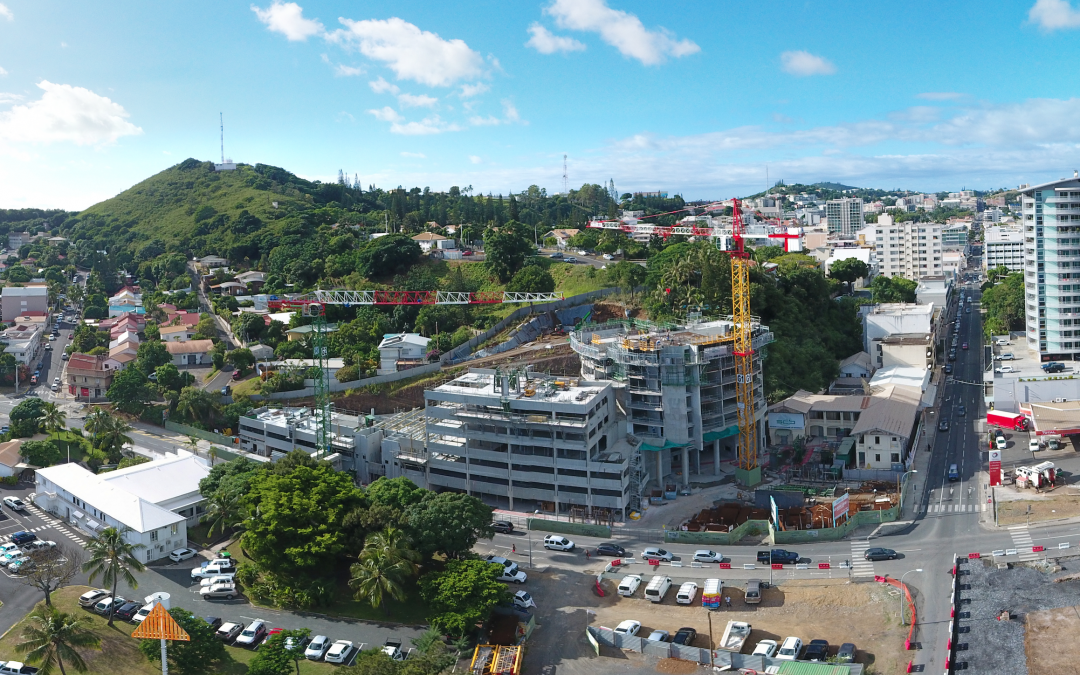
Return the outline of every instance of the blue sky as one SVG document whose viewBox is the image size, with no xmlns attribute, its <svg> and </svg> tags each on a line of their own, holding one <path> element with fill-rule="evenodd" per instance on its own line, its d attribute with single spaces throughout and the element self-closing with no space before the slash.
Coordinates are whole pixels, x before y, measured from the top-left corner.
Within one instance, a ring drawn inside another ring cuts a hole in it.
<svg viewBox="0 0 1080 675">
<path fill-rule="evenodd" d="M 928 190 L 1001 187 L 1056 178 L 1080 167 L 1080 96 L 1072 65 L 1080 60 L 1080 2 L 1064 0 L 977 2 L 772 2 L 701 1 L 581 0 L 420 2 L 300 1 L 150 3 L 127 0 L 106 3 L 0 0 L 0 207 L 84 208 L 186 158 L 219 159 L 218 112 L 224 112 L 226 154 L 240 162 L 276 164 L 307 178 L 332 180 L 341 169 L 379 187 L 472 185 L 477 191 L 503 193 L 536 185 L 561 192 L 564 152 L 571 186 L 613 179 L 619 191 L 660 189 L 694 198 L 720 198 L 760 191 L 768 179 L 807 183 L 826 180 L 871 187 Z"/>
</svg>

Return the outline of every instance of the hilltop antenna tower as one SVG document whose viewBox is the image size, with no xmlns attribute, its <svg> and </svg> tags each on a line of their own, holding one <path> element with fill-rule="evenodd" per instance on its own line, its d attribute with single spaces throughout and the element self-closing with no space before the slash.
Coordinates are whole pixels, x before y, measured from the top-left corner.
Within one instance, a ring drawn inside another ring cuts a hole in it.
<svg viewBox="0 0 1080 675">
<path fill-rule="evenodd" d="M 224 164 L 225 162 L 224 150 L 223 139 L 223 113 L 219 112 L 220 135 L 221 149 L 221 163 Z"/>
<path fill-rule="evenodd" d="M 564 154 L 563 169 L 563 174 L 564 194 L 568 196 L 568 184 L 567 161 L 567 154 Z"/>
</svg>

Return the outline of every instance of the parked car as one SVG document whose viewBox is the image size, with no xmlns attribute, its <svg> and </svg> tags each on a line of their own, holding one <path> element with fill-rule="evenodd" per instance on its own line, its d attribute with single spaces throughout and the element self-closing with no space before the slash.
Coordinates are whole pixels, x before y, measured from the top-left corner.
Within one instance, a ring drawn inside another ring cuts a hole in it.
<svg viewBox="0 0 1080 675">
<path fill-rule="evenodd" d="M 1010 365 L 1007 365 L 996 368 L 996 372 L 1004 374 L 1015 372 L 1013 366 Z"/>
<path fill-rule="evenodd" d="M 3 503 L 11 509 L 15 511 L 25 511 L 25 503 L 20 499 L 13 496 L 3 497 Z"/>
<path fill-rule="evenodd" d="M 802 643 L 800 638 L 796 637 L 787 637 L 784 640 L 775 658 L 779 660 L 796 660 L 802 650 Z"/>
<path fill-rule="evenodd" d="M 820 639 L 815 639 L 810 641 L 806 648 L 803 656 L 803 660 L 810 661 L 824 661 L 828 654 L 829 644 L 826 640 Z"/>
<path fill-rule="evenodd" d="M 892 560 L 898 558 L 896 551 L 886 548 L 876 547 L 866 549 L 864 554 L 864 558 L 869 561 L 884 560 Z"/>
<path fill-rule="evenodd" d="M 670 642 L 670 633 L 665 630 L 653 630 L 646 639 L 650 641 L 665 642 Z"/>
<path fill-rule="evenodd" d="M 671 642 L 675 644 L 691 646 L 697 635 L 697 632 L 695 628 L 689 627 L 681 627 L 676 633 Z"/>
<path fill-rule="evenodd" d="M 1040 442 L 1037 438 L 1033 438 L 1029 440 L 1029 448 L 1028 448 L 1030 452 L 1036 452 L 1042 449 L 1041 448 Z"/>
<path fill-rule="evenodd" d="M 345 663 L 353 649 L 353 642 L 345 640 L 338 640 L 331 645 L 324 658 L 327 663 Z"/>
<path fill-rule="evenodd" d="M 256 620 L 247 625 L 247 626 L 236 639 L 236 645 L 244 647 L 252 648 L 258 645 L 267 634 L 267 629 L 265 621 L 261 620 Z"/>
<path fill-rule="evenodd" d="M 657 560 L 669 562 L 673 559 L 673 554 L 661 548 L 655 547 L 646 547 L 641 554 L 642 559 L 647 560 Z"/>
<path fill-rule="evenodd" d="M 526 610 L 531 607 L 536 607 L 534 599 L 527 591 L 522 590 L 516 592 L 513 597 L 513 603 L 516 609 Z"/>
<path fill-rule="evenodd" d="M 202 579 L 227 574 L 235 574 L 235 566 L 231 564 L 207 564 L 191 570 L 191 580 Z"/>
<path fill-rule="evenodd" d="M 637 635 L 641 627 L 641 622 L 634 620 L 625 620 L 620 622 L 614 630 L 615 633 L 631 636 Z"/>
<path fill-rule="evenodd" d="M 225 642 L 230 643 L 234 641 L 240 634 L 244 628 L 243 624 L 229 622 L 221 625 L 215 632 L 215 637 Z"/>
<path fill-rule="evenodd" d="M 487 561 L 492 563 L 499 564 L 507 568 L 516 568 L 516 563 L 505 558 L 506 557 L 498 556 L 491 554 L 486 557 Z"/>
<path fill-rule="evenodd" d="M 13 560 L 7 566 L 8 571 L 16 574 L 28 571 L 34 568 L 36 564 L 32 559 L 24 557 Z"/>
<path fill-rule="evenodd" d="M 572 256 L 568 256 L 563 259 L 565 263 L 576 263 L 577 261 L 578 260 L 574 257 Z"/>
<path fill-rule="evenodd" d="M 595 548 L 595 554 L 599 556 L 609 556 L 621 558 L 626 556 L 626 551 L 623 547 L 613 543 L 609 542 L 600 544 Z"/>
<path fill-rule="evenodd" d="M 492 526 L 495 532 L 507 534 L 514 532 L 514 526 L 511 521 L 498 520 L 497 521 L 493 521 Z"/>
<path fill-rule="evenodd" d="M 751 655 L 757 655 L 771 658 L 775 656 L 779 646 L 775 640 L 765 639 L 758 642 Z"/>
<path fill-rule="evenodd" d="M 604 254 L 602 259 L 609 261 L 614 260 L 614 256 L 610 254 Z"/>
<path fill-rule="evenodd" d="M 640 575 L 631 574 L 623 578 L 620 582 L 617 589 L 619 595 L 628 597 L 634 595 L 641 583 L 642 579 Z"/>
<path fill-rule="evenodd" d="M 800 560 L 800 556 L 795 552 L 779 549 L 773 549 L 770 551 L 757 551 L 757 561 L 766 564 L 795 564 Z"/>
<path fill-rule="evenodd" d="M 836 655 L 837 663 L 851 663 L 854 661 L 855 653 L 855 645 L 852 643 L 843 643 L 839 648 Z"/>
<path fill-rule="evenodd" d="M 204 616 L 203 619 L 210 627 L 216 631 L 223 623 L 223 620 L 219 617 L 208 616 Z"/>
<path fill-rule="evenodd" d="M 944 367 L 944 373 L 947 374 L 952 374 L 954 369 L 952 364 L 946 364 Z"/>
<path fill-rule="evenodd" d="M 517 570 L 512 571 L 508 568 L 504 568 L 503 573 L 496 579 L 505 582 L 511 582 L 521 584 L 525 583 L 527 580 L 527 576 L 524 572 Z"/>
<path fill-rule="evenodd" d="M 94 607 L 94 611 L 99 614 L 104 616 L 109 614 L 110 610 L 123 606 L 127 601 L 123 597 L 118 596 L 114 597 L 107 597 L 98 602 Z"/>
<path fill-rule="evenodd" d="M 172 551 L 169 555 L 170 561 L 179 562 L 192 558 L 197 554 L 197 550 L 192 548 L 180 548 Z"/>
<path fill-rule="evenodd" d="M 575 545 L 573 541 L 560 535 L 547 535 L 544 540 L 544 549 L 567 551 L 574 551 Z"/>
<path fill-rule="evenodd" d="M 16 544 L 12 542 L 11 542 L 0 545 L 0 556 L 12 551 L 19 550 L 20 547 Z"/>
<path fill-rule="evenodd" d="M 200 596 L 204 599 L 208 600 L 213 599 L 218 599 L 233 600 L 238 594 L 235 584 L 230 582 L 226 583 L 218 583 L 213 585 L 200 588 Z"/>
<path fill-rule="evenodd" d="M 321 660 L 331 645 L 328 637 L 323 635 L 315 635 L 305 650 L 304 657 L 310 660 Z"/>
<path fill-rule="evenodd" d="M 109 595 L 109 591 L 102 589 L 95 589 L 86 592 L 79 597 L 78 603 L 85 608 L 92 607 Z"/>
<path fill-rule="evenodd" d="M 303 653 L 308 645 L 313 639 L 309 636 L 303 636 L 299 637 L 289 637 L 285 639 L 284 646 L 285 651 Z"/>
<path fill-rule="evenodd" d="M 142 608 L 142 604 L 137 602 L 127 602 L 114 611 L 114 617 L 127 621 L 130 621 L 138 612 Z"/>
<path fill-rule="evenodd" d="M 717 563 L 722 562 L 724 557 L 721 553 L 710 550 L 696 550 L 692 559 L 696 562 L 712 563 L 713 562 Z"/>
<path fill-rule="evenodd" d="M 230 584 L 234 583 L 235 575 L 234 573 L 228 573 L 202 579 L 200 582 L 200 587 L 206 587 L 218 584 L 226 583 Z"/>
<path fill-rule="evenodd" d="M 1001 353 L 995 359 L 1003 361 L 1010 360 L 1014 360 L 1015 358 L 1014 354 L 1010 353 Z"/>
</svg>

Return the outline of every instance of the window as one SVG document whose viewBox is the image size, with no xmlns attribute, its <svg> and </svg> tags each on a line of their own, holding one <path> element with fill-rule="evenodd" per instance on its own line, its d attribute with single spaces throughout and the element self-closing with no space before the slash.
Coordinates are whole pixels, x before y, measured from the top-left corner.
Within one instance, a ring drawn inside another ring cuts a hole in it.
<svg viewBox="0 0 1080 675">
<path fill-rule="evenodd" d="M 874 440 L 875 445 L 880 444 L 880 438 L 879 436 L 875 436 L 875 442 Z"/>
<path fill-rule="evenodd" d="M 881 455 L 877 453 L 875 455 L 875 462 L 880 462 L 881 460 Z"/>
<path fill-rule="evenodd" d="M 900 454 L 898 453 L 891 453 L 891 462 L 894 463 L 899 463 L 900 461 Z"/>
<path fill-rule="evenodd" d="M 150 538 L 151 542 L 158 541 L 158 531 L 155 530 L 150 533 Z"/>
</svg>

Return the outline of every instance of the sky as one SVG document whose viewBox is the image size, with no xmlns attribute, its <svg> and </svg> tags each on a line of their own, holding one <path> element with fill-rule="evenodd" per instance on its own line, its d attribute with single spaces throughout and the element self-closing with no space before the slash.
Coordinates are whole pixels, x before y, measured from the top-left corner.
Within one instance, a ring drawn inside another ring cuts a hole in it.
<svg viewBox="0 0 1080 675">
<path fill-rule="evenodd" d="M 0 208 L 85 208 L 189 157 L 220 162 L 219 114 L 224 116 L 225 155 L 239 162 L 272 164 L 313 180 L 335 180 L 340 169 L 366 187 L 473 187 L 476 192 L 506 194 L 536 184 L 551 193 L 563 191 L 564 156 L 569 187 L 612 180 L 619 192 L 662 190 L 691 199 L 718 199 L 758 192 L 773 183 L 832 181 L 854 186 L 929 191 L 1010 187 L 1060 178 L 1080 167 L 1080 82 L 1073 65 L 1080 60 L 1080 0 L 910 1 L 906 2 L 697 0 L 663 3 L 629 0 L 303 1 L 78 2 L 54 0 L 0 0 Z"/>
</svg>

